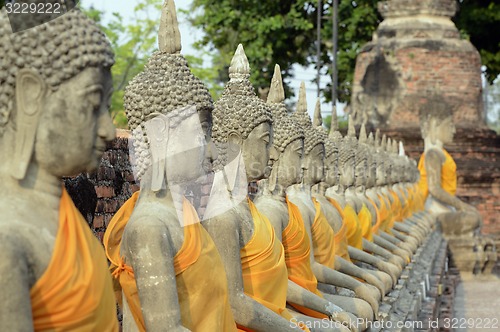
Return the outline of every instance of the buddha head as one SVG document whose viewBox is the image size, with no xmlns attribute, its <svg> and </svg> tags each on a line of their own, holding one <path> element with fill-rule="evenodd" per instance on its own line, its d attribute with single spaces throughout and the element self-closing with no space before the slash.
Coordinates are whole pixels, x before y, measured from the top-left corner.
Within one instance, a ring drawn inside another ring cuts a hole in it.
<svg viewBox="0 0 500 332">
<path fill-rule="evenodd" d="M 135 162 L 135 174 L 139 180 L 148 170 L 152 170 L 152 189 L 156 191 L 164 188 L 166 175 L 168 184 L 188 182 L 202 174 L 201 167 L 204 163 L 205 139 L 210 133 L 213 102 L 208 90 L 202 82 L 192 74 L 184 57 L 180 55 L 181 43 L 175 7 L 173 0 L 167 0 L 163 6 L 159 34 L 159 51 L 155 52 L 148 61 L 143 71 L 130 81 L 125 91 L 124 104 L 129 126 L 132 131 Z"/>
<path fill-rule="evenodd" d="M 304 82 L 301 83 L 299 94 L 299 98 L 296 112 L 291 115 L 295 122 L 304 130 L 304 153 L 302 166 L 304 171 L 303 178 L 303 183 L 311 186 L 322 181 L 324 174 L 324 137 L 313 125 L 307 111 L 306 91 Z"/>
<path fill-rule="evenodd" d="M 248 180 L 252 181 L 262 179 L 269 175 L 269 165 L 270 149 L 272 145 L 272 114 L 269 106 L 256 96 L 255 90 L 249 80 L 250 74 L 250 67 L 242 45 L 240 43 L 231 62 L 229 70 L 229 80 L 220 99 L 214 104 L 212 138 L 218 150 L 218 158 L 214 163 L 214 167 L 220 170 L 229 162 L 242 155 Z"/>
<path fill-rule="evenodd" d="M 358 142 L 356 153 L 355 181 L 354 185 L 357 187 L 364 187 L 366 184 L 368 176 L 369 154 L 367 143 L 367 138 L 365 124 L 363 123 L 361 127 Z"/>
<path fill-rule="evenodd" d="M 441 100 L 433 100 L 432 107 L 426 108 L 422 108 L 419 115 L 420 119 L 421 134 L 425 141 L 431 145 L 442 144 L 440 145 L 452 143 L 456 129 L 453 120 L 453 112 L 450 106 L 445 101 L 440 99 Z"/>
<path fill-rule="evenodd" d="M 350 187 L 354 185 L 355 181 L 355 176 L 356 160 L 355 155 L 357 148 L 358 142 L 355 135 L 355 132 L 351 116 L 349 116 L 349 127 L 347 135 L 343 139 L 339 151 L 339 162 L 340 180 L 340 184 L 346 187 Z"/>
<path fill-rule="evenodd" d="M 322 126 L 323 122 L 321 112 L 321 104 L 318 98 L 316 105 L 314 117 L 314 125 L 319 132 L 324 142 L 325 152 L 324 178 L 323 180 L 329 188 L 330 187 L 336 185 L 339 181 L 338 156 L 338 148 L 337 144 L 333 139 L 328 136 L 326 129 Z"/>
<path fill-rule="evenodd" d="M 112 49 L 106 37 L 96 24 L 79 10 L 75 9 L 49 22 L 21 32 L 13 34 L 6 12 L 0 10 L 0 120 L 1 154 L 10 156 L 2 167 L 15 179 L 21 180 L 25 178 L 30 165 L 35 165 L 43 172 L 58 177 L 93 171 L 98 165 L 107 142 L 114 138 L 114 129 L 108 110 L 113 87 L 110 69 L 114 62 Z M 51 3 L 61 2 L 55 0 Z"/>
<path fill-rule="evenodd" d="M 374 187 L 376 185 L 377 173 L 377 164 L 378 158 L 376 152 L 375 142 L 374 137 L 372 132 L 370 132 L 370 133 L 367 140 L 368 156 L 368 173 L 366 187 L 370 188 Z"/>
<path fill-rule="evenodd" d="M 269 182 L 270 189 L 273 190 L 276 183 L 278 183 L 284 187 L 299 183 L 302 176 L 302 157 L 304 145 L 304 134 L 302 128 L 287 114 L 287 110 L 284 101 L 284 91 L 280 67 L 276 64 L 274 74 L 272 80 L 267 102 L 271 109 L 273 118 L 273 147 L 277 156 L 270 158 L 273 160 L 272 169 Z"/>
<path fill-rule="evenodd" d="M 376 186 L 384 186 L 386 183 L 386 167 L 388 164 L 387 155 L 385 150 L 387 142 L 386 136 L 384 135 L 380 139 L 380 132 L 377 128 L 375 139 L 376 155 L 377 160 L 376 177 Z"/>
</svg>

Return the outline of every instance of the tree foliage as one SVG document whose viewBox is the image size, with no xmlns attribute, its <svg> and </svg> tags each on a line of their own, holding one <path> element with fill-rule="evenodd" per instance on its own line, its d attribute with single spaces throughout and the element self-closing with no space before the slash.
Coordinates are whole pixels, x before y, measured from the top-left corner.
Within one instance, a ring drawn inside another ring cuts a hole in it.
<svg viewBox="0 0 500 332">
<path fill-rule="evenodd" d="M 104 21 L 103 18 L 104 13 L 92 7 L 84 9 L 87 15 L 97 22 L 98 24 L 108 37 L 110 41 L 115 54 L 115 63 L 112 69 L 114 88 L 110 111 L 111 115 L 116 126 L 120 128 L 127 128 L 127 120 L 124 112 L 123 103 L 124 90 L 128 82 L 135 76 L 142 71 L 149 57 L 157 47 L 156 42 L 157 38 L 158 20 L 158 14 L 161 10 L 162 0 L 143 0 L 134 7 L 134 18 L 128 23 L 119 13 L 112 13 L 111 19 Z"/>
<path fill-rule="evenodd" d="M 280 63 L 285 80 L 293 75 L 292 64 L 309 65 L 318 65 L 316 58 L 317 0 L 288 0 L 272 1 L 250 0 L 193 0 L 189 17 L 192 25 L 204 31 L 204 37 L 195 45 L 201 49 L 208 46 L 214 53 L 214 66 L 218 73 L 217 77 L 220 82 L 227 81 L 227 70 L 232 55 L 238 43 L 243 43 L 252 68 L 252 81 L 257 89 L 265 89 L 269 84 L 275 63 Z M 377 9 L 378 0 L 339 0 L 338 76 L 339 86 L 338 96 L 340 101 L 349 101 L 356 57 L 361 47 L 370 40 L 381 19 Z M 462 32 L 480 50 L 490 83 L 499 74 L 500 58 L 499 34 L 491 33 L 500 29 L 500 5 L 493 0 L 460 0 L 462 8 L 455 19 L 456 24 Z M 330 70 L 332 55 L 332 30 L 331 17 L 333 0 L 324 0 L 320 9 L 324 18 L 322 26 L 322 52 L 320 64 L 323 73 Z M 324 94 L 329 99 L 330 91 Z"/>
</svg>

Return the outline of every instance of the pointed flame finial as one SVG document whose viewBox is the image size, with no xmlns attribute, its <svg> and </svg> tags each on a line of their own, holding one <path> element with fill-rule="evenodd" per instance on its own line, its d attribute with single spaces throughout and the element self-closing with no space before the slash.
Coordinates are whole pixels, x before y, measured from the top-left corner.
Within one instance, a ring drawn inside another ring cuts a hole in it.
<svg viewBox="0 0 500 332">
<path fill-rule="evenodd" d="M 360 129 L 359 138 L 359 143 L 366 143 L 368 139 L 367 136 L 365 124 L 363 123 Z"/>
<path fill-rule="evenodd" d="M 163 3 L 158 37 L 159 49 L 160 51 L 165 52 L 169 54 L 179 54 L 181 50 L 181 38 L 179 28 L 174 0 L 165 0 L 164 5 Z"/>
<path fill-rule="evenodd" d="M 403 157 L 406 156 L 406 155 L 403 143 L 401 140 L 399 143 L 399 155 Z"/>
<path fill-rule="evenodd" d="M 354 122 L 351 113 L 348 118 L 348 129 L 347 136 L 356 138 L 356 131 L 354 126 Z"/>
<path fill-rule="evenodd" d="M 380 144 L 380 147 L 381 151 L 385 151 L 386 150 L 387 142 L 387 138 L 385 134 L 382 137 Z"/>
<path fill-rule="evenodd" d="M 297 104 L 297 113 L 301 113 L 307 115 L 308 117 L 307 110 L 307 104 L 306 89 L 305 84 L 303 81 L 300 86 L 298 103 Z"/>
<path fill-rule="evenodd" d="M 319 98 L 318 98 L 315 106 L 315 110 L 313 124 L 316 127 L 322 127 L 323 121 L 321 113 L 321 103 Z"/>
<path fill-rule="evenodd" d="M 229 69 L 229 74 L 230 78 L 248 78 L 250 74 L 250 67 L 248 59 L 246 55 L 242 44 L 239 44 L 235 53 L 231 61 Z"/>
<path fill-rule="evenodd" d="M 376 145 L 374 138 L 373 132 L 370 132 L 369 136 L 368 134 L 367 144 L 370 146 L 375 147 Z"/>
<path fill-rule="evenodd" d="M 282 78 L 280 66 L 277 63 L 275 66 L 273 78 L 272 77 L 270 89 L 267 99 L 267 103 L 270 104 L 277 104 L 283 102 L 285 99 L 285 95 Z"/>
<path fill-rule="evenodd" d="M 329 137 L 333 139 L 335 136 L 339 136 L 337 135 L 333 135 L 339 130 L 338 117 L 335 103 L 332 107 L 332 114 L 331 125 L 329 135 Z"/>
</svg>

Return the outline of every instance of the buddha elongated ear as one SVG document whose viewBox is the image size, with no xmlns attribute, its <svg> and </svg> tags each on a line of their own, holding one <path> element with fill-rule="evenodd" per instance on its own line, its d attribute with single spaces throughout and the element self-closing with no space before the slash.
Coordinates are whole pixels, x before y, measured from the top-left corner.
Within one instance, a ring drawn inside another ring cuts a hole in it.
<svg viewBox="0 0 500 332">
<path fill-rule="evenodd" d="M 40 117 L 42 111 L 43 99 L 47 91 L 47 86 L 45 82 L 39 74 L 29 69 L 22 69 L 17 73 L 16 84 L 16 128 L 14 154 L 13 158 L 10 164 L 10 173 L 15 179 L 22 180 L 25 176 L 33 154 L 33 150 L 35 139 Z"/>
<path fill-rule="evenodd" d="M 151 191 L 157 192 L 164 188 L 166 171 L 166 163 L 169 134 L 169 122 L 168 118 L 162 115 L 158 115 L 158 116 L 146 122 L 145 127 L 150 146 L 152 167 L 152 176 Z"/>
</svg>

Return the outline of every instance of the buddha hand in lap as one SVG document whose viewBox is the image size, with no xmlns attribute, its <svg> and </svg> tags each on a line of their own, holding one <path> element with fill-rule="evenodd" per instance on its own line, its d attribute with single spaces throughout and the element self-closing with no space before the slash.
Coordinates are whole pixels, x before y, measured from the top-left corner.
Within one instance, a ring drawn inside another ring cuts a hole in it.
<svg viewBox="0 0 500 332">
<path fill-rule="evenodd" d="M 114 128 L 108 112 L 109 99 L 112 92 L 111 66 L 114 62 L 112 50 L 106 38 L 97 26 L 77 8 L 58 18 L 25 31 L 13 34 L 5 11 L 0 11 L 0 146 L 0 154 L 4 157 L 0 165 L 0 181 L 3 194 L 0 203 L 4 215 L 0 224 L 1 278 L 0 330 L 7 331 L 67 330 L 92 331 L 99 330 L 118 331 L 111 278 L 107 270 L 107 262 L 101 246 L 63 188 L 61 177 L 95 170 L 108 141 L 114 139 Z M 62 38 L 66 33 L 72 40 Z"/>
</svg>

